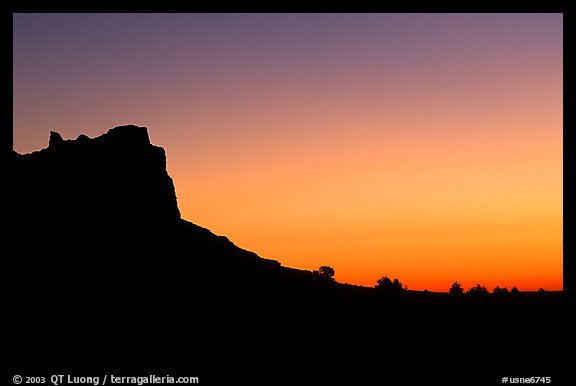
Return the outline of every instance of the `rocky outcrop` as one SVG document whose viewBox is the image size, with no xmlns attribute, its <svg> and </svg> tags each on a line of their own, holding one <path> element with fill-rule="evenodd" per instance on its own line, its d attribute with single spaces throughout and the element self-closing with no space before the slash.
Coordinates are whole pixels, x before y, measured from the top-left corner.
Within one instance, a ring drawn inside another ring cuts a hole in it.
<svg viewBox="0 0 576 386">
<path fill-rule="evenodd" d="M 55 148 L 64 143 L 64 141 L 60 133 L 54 131 L 50 131 L 49 147 L 51 148 Z"/>
<path fill-rule="evenodd" d="M 151 145 L 146 128 L 130 125 L 113 128 L 101 136 L 91 139 L 82 134 L 75 140 L 64 140 L 58 132 L 50 131 L 49 148 L 29 154 L 17 155 L 14 162 L 15 190 L 14 205 L 19 219 L 29 225 L 36 224 L 53 227 L 56 219 L 65 223 L 76 223 L 80 228 L 87 221 L 92 225 L 97 224 L 106 229 L 116 228 L 122 224 L 155 227 L 180 219 L 174 186 L 166 170 L 166 156 L 163 148 Z"/>
<path fill-rule="evenodd" d="M 123 299 L 128 295 L 131 306 L 153 303 L 182 303 L 196 298 L 196 303 L 209 301 L 214 296 L 266 296 L 272 292 L 260 291 L 265 286 L 277 286 L 288 271 L 276 261 L 261 258 L 256 254 L 237 247 L 228 239 L 182 219 L 177 204 L 174 185 L 166 170 L 166 156 L 163 148 L 152 145 L 146 128 L 131 125 L 116 127 L 95 139 L 81 134 L 77 139 L 64 140 L 59 133 L 51 131 L 48 148 L 28 154 L 13 154 L 11 187 L 12 196 L 7 242 L 10 250 L 18 254 L 11 261 L 16 275 L 13 288 L 23 300 L 22 304 L 33 304 L 36 308 L 49 307 L 55 303 L 73 309 L 105 304 L 121 313 L 126 311 Z"/>
</svg>

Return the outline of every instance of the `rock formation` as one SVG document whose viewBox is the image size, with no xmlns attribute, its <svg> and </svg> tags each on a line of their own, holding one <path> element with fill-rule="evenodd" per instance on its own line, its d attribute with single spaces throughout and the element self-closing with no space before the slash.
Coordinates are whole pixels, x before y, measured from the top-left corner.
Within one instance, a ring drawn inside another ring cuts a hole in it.
<svg viewBox="0 0 576 386">
<path fill-rule="evenodd" d="M 163 148 L 151 145 L 146 128 L 129 125 L 110 129 L 107 133 L 91 139 L 82 134 L 75 140 L 64 140 L 59 133 L 51 131 L 48 148 L 28 154 L 14 154 L 12 162 L 12 193 L 9 241 L 15 278 L 12 289 L 17 294 L 19 315 L 27 315 L 22 323 L 29 323 L 37 312 L 47 316 L 47 321 L 61 328 L 59 322 L 70 318 L 94 327 L 94 310 L 104 307 L 122 323 L 138 320 L 138 310 L 150 307 L 166 307 L 181 308 L 193 304 L 196 310 L 216 309 L 228 313 L 237 306 L 265 312 L 269 309 L 285 307 L 287 303 L 315 298 L 307 296 L 309 288 L 323 285 L 310 272 L 282 267 L 277 261 L 266 259 L 238 247 L 225 237 L 216 235 L 204 228 L 181 219 L 173 183 L 166 170 L 166 156 Z M 171 319 L 163 319 L 162 323 L 176 323 Z"/>
</svg>

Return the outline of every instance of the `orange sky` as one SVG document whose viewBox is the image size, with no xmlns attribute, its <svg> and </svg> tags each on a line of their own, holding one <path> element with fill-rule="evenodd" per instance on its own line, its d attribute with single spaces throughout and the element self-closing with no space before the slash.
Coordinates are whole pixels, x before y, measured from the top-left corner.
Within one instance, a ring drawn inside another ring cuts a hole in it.
<svg viewBox="0 0 576 386">
<path fill-rule="evenodd" d="M 130 123 L 147 126 L 152 142 L 167 149 L 168 171 L 174 180 L 182 217 L 230 238 L 237 245 L 288 266 L 305 269 L 333 266 L 337 281 L 372 286 L 381 275 L 397 278 L 411 289 L 446 291 L 456 279 L 465 289 L 479 283 L 491 289 L 497 285 L 527 290 L 562 289 L 562 127 L 562 14 L 499 14 L 245 15 L 75 15 L 14 15 L 14 148 L 23 153 L 46 147 L 49 129 L 60 131 L 65 138 L 76 138 L 81 132 L 94 137 L 117 125 Z"/>
<path fill-rule="evenodd" d="M 322 144 L 294 145 L 279 152 L 249 150 L 240 162 L 209 163 L 213 166 L 202 173 L 172 167 L 179 197 L 194 197 L 194 200 L 179 201 L 183 216 L 209 226 L 216 233 L 228 235 L 239 245 L 280 261 L 287 266 L 312 269 L 324 264 L 334 266 L 338 281 L 372 286 L 381 275 L 397 277 L 412 289 L 446 290 L 455 279 L 467 287 L 479 282 L 491 288 L 497 285 L 529 289 L 561 287 L 562 252 L 562 135 L 542 137 L 536 132 L 517 138 L 517 130 L 508 130 L 482 136 L 454 134 L 438 138 L 333 138 L 321 139 Z M 315 151 L 320 146 L 336 150 L 332 153 Z"/>
</svg>

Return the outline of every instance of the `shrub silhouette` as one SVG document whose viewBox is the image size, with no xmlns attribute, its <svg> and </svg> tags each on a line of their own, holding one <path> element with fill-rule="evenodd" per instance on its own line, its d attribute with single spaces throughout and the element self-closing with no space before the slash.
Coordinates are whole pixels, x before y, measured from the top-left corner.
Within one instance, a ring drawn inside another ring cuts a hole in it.
<svg viewBox="0 0 576 386">
<path fill-rule="evenodd" d="M 493 294 L 498 296 L 507 295 L 509 292 L 507 288 L 505 287 L 502 288 L 497 285 L 493 290 Z"/>
<path fill-rule="evenodd" d="M 515 285 L 510 291 L 510 295 L 511 294 L 515 295 L 519 293 L 519 291 Z"/>
<path fill-rule="evenodd" d="M 479 284 L 477 284 L 469 289 L 467 292 L 468 295 L 475 298 L 480 298 L 485 296 L 489 293 L 486 287 Z"/>
<path fill-rule="evenodd" d="M 325 279 L 330 281 L 334 281 L 335 270 L 332 267 L 328 266 L 320 266 L 318 270 L 314 270 L 313 273 Z"/>
<path fill-rule="evenodd" d="M 449 291 L 450 294 L 456 296 L 462 295 L 464 291 L 460 283 L 456 281 L 455 281 L 450 288 Z"/>
<path fill-rule="evenodd" d="M 392 284 L 392 280 L 386 276 L 384 276 L 377 280 L 377 285 L 374 287 L 381 288 L 391 288 Z"/>
<path fill-rule="evenodd" d="M 384 276 L 377 280 L 377 283 L 375 287 L 375 288 L 381 291 L 388 293 L 399 293 L 403 291 L 404 289 L 402 283 L 396 278 L 392 280 L 388 277 Z"/>
</svg>

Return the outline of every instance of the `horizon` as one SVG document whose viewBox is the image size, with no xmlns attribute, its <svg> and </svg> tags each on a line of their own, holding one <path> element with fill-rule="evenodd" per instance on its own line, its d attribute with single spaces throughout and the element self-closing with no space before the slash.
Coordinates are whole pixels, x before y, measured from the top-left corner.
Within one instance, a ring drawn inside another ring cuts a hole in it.
<svg viewBox="0 0 576 386">
<path fill-rule="evenodd" d="M 496 285 L 525 291 L 562 291 L 562 14 L 341 14 L 241 15 L 169 14 L 14 14 L 14 129 L 14 149 L 22 154 L 46 148 L 50 130 L 58 131 L 66 139 L 85 134 L 93 138 L 122 123 L 148 127 L 151 143 L 166 149 L 168 172 L 173 179 L 182 218 L 225 236 L 240 247 L 293 268 L 313 270 L 324 264 L 335 268 L 337 282 L 373 287 L 381 276 L 397 278 L 410 289 L 446 292 L 455 280 L 467 289 L 479 283 L 491 291 Z"/>
</svg>

